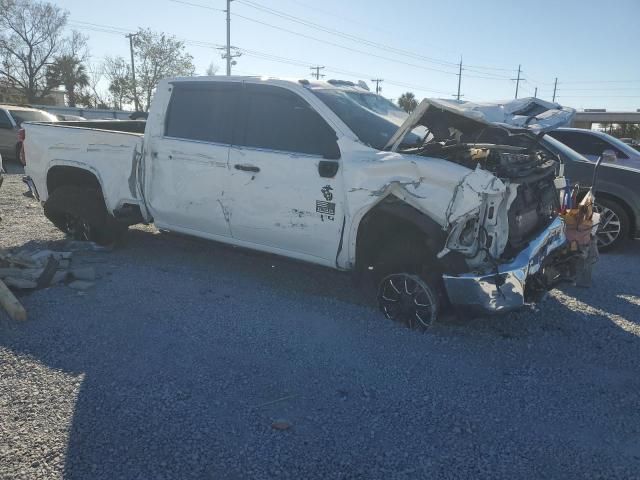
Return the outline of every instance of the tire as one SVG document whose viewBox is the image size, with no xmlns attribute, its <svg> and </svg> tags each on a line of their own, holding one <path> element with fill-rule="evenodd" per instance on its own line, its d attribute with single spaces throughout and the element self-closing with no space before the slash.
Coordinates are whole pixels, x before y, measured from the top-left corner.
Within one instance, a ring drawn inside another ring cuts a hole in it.
<svg viewBox="0 0 640 480">
<path fill-rule="evenodd" d="M 101 191 L 91 188 L 73 186 L 62 186 L 55 190 L 45 202 L 44 209 L 45 216 L 59 229 L 75 240 L 92 241 L 102 245 L 110 245 L 119 240 L 127 229 L 126 225 L 118 224 L 114 218 L 108 214 Z"/>
<path fill-rule="evenodd" d="M 426 330 L 436 321 L 445 298 L 441 275 L 434 257 L 427 250 L 426 246 L 417 238 L 409 236 L 392 238 L 382 243 L 383 247 L 374 263 L 374 278 L 378 285 L 378 305 L 385 316 L 390 319 L 404 323 L 409 328 L 421 330 Z"/>
<path fill-rule="evenodd" d="M 628 213 L 622 204 L 617 201 L 606 198 L 597 198 L 596 194 L 595 211 L 601 214 L 600 223 L 597 230 L 598 250 L 604 252 L 613 250 L 618 247 L 629 237 L 630 227 L 630 221 Z"/>
</svg>

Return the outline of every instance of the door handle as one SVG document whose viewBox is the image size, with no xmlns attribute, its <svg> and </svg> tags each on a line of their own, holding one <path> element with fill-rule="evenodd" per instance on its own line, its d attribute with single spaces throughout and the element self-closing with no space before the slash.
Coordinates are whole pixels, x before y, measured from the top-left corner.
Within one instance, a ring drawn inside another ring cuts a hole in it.
<svg viewBox="0 0 640 480">
<path fill-rule="evenodd" d="M 236 164 L 235 163 L 234 168 L 238 170 L 250 172 L 259 172 L 260 168 L 256 166 L 252 165 L 240 164 Z"/>
</svg>

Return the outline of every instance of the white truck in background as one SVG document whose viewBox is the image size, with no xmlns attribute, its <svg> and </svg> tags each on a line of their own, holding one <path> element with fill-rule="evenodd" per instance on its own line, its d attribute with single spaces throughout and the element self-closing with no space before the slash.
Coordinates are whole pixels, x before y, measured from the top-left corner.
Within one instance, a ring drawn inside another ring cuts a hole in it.
<svg viewBox="0 0 640 480">
<path fill-rule="evenodd" d="M 347 81 L 318 82 L 245 77 L 204 77 L 165 79 L 158 86 L 147 122 L 74 122 L 25 124 L 26 172 L 49 220 L 75 238 L 111 243 L 133 223 L 153 223 L 160 228 L 372 276 L 379 282 L 378 299 L 384 315 L 424 329 L 432 324 L 444 304 L 486 312 L 508 311 L 532 301 L 561 281 L 573 280 L 586 252 L 569 249 L 558 210 L 557 158 L 538 143 L 544 132 L 571 122 L 573 110 L 535 99 L 523 99 L 495 105 L 425 99 L 410 116 L 385 99 Z"/>
</svg>

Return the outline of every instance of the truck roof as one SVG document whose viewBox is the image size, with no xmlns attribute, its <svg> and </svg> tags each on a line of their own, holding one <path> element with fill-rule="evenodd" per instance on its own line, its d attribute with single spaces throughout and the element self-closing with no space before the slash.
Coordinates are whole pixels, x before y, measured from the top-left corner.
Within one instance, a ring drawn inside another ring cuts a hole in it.
<svg viewBox="0 0 640 480">
<path fill-rule="evenodd" d="M 43 111 L 40 109 L 24 105 L 8 104 L 0 104 L 0 109 L 9 109 L 19 111 Z"/>
<path fill-rule="evenodd" d="M 299 85 L 306 87 L 315 88 L 343 90 L 350 90 L 362 92 L 371 91 L 365 81 L 354 82 L 346 80 L 336 79 L 331 79 L 324 81 L 301 78 L 272 77 L 268 76 L 231 76 L 209 76 L 187 77 L 175 77 L 166 79 L 167 83 L 189 82 L 200 81 L 204 82 L 211 81 L 227 81 L 260 80 L 266 84 L 282 85 L 284 83 Z"/>
</svg>

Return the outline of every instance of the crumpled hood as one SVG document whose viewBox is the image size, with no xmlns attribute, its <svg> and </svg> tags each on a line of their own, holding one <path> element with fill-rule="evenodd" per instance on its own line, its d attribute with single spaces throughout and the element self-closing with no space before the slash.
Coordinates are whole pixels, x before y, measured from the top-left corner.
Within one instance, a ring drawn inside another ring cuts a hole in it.
<svg viewBox="0 0 640 480">
<path fill-rule="evenodd" d="M 452 128 L 460 132 L 470 134 L 490 126 L 503 128 L 515 133 L 530 133 L 535 136 L 570 124 L 575 116 L 575 110 L 558 104 L 531 97 L 495 103 L 480 103 L 440 99 L 424 99 L 406 120 L 385 146 L 386 149 L 396 150 L 407 133 L 420 125 L 427 127 L 437 140 L 443 140 L 450 137 Z"/>
</svg>

